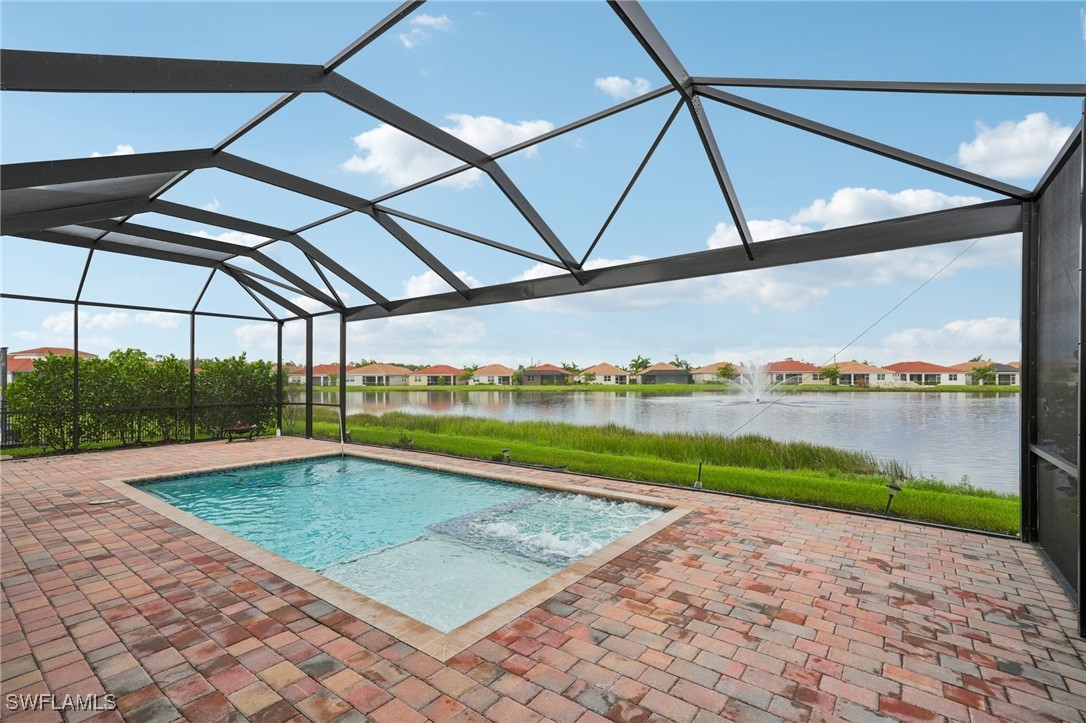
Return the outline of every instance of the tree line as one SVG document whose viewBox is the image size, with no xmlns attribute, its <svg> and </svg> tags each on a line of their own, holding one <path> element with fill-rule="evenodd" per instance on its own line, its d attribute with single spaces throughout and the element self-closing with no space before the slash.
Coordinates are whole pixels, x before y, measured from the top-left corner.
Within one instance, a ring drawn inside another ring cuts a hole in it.
<svg viewBox="0 0 1086 723">
<path fill-rule="evenodd" d="M 255 424 L 262 429 L 275 427 L 277 400 L 276 365 L 270 361 L 248 361 L 244 355 L 222 359 L 200 360 L 194 382 L 194 415 L 190 405 L 190 362 L 172 355 L 153 357 L 138 349 L 116 350 L 105 357 L 80 359 L 78 375 L 78 447 L 83 448 L 106 444 L 132 444 L 188 440 L 193 422 L 197 438 L 221 438 L 225 427 L 236 423 Z M 8 386 L 6 400 L 8 432 L 21 446 L 40 447 L 53 452 L 76 447 L 75 402 L 75 370 L 72 356 L 50 355 L 35 361 L 33 371 L 17 376 Z"/>
</svg>

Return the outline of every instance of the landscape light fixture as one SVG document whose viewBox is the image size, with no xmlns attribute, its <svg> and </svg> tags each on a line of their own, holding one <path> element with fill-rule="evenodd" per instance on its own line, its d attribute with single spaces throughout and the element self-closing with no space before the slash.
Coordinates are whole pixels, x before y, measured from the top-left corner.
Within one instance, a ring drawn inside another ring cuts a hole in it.
<svg viewBox="0 0 1086 723">
<path fill-rule="evenodd" d="M 502 453 L 504 461 L 504 462 L 508 463 L 510 460 L 510 449 L 506 448 L 502 450 Z"/>
<path fill-rule="evenodd" d="M 703 486 L 701 476 L 702 478 L 702 471 L 703 461 L 699 461 L 698 475 L 693 485 L 694 488 L 701 489 Z"/>
<path fill-rule="evenodd" d="M 893 483 L 888 483 L 886 487 L 888 491 L 888 499 L 884 514 L 884 515 L 888 515 L 892 501 L 897 494 L 902 491 L 902 487 Z"/>
</svg>

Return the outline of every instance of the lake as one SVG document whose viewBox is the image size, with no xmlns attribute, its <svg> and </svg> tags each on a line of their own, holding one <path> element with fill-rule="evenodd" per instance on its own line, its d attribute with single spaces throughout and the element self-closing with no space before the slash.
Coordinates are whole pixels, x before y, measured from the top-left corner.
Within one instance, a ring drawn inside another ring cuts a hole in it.
<svg viewBox="0 0 1086 723">
<path fill-rule="evenodd" d="M 420 390 L 348 392 L 348 413 L 397 411 L 489 417 L 511 421 L 534 420 L 600 426 L 610 423 L 645 431 L 680 431 L 728 434 L 758 433 L 781 441 L 801 441 L 871 453 L 880 458 L 891 458 L 908 465 L 913 474 L 955 483 L 965 478 L 973 485 L 994 491 L 1019 492 L 1019 393 L 996 394 L 891 392 L 798 393 L 784 396 L 774 403 L 753 403 L 737 393 L 702 392 L 655 394 L 616 392 L 566 392 L 492 391 L 453 392 Z M 315 392 L 315 401 L 335 403 L 336 393 Z"/>
</svg>

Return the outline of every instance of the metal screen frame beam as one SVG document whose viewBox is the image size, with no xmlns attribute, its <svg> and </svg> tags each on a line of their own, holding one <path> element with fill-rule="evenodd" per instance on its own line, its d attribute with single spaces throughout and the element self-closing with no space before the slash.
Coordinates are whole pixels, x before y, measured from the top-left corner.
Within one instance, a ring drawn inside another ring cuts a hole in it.
<svg viewBox="0 0 1086 723">
<path fill-rule="evenodd" d="M 1059 96 L 1080 97 L 1086 95 L 1086 84 L 1002 83 L 976 82 L 915 82 L 793 79 L 694 76 L 691 81 L 696 85 L 766 88 L 907 93 L 938 94 L 1037 96 Z"/>
<path fill-rule="evenodd" d="M 713 88 L 695 86 L 695 93 L 732 107 L 857 148 L 971 185 L 1022 200 L 1028 200 L 1032 195 L 1028 190 L 974 173 L 879 142 L 760 103 Z"/>
<path fill-rule="evenodd" d="M 1022 231 L 1022 209 L 1019 201 L 1004 200 L 754 243 L 755 261 L 752 265 L 742 246 L 736 246 L 586 271 L 586 283 L 582 286 L 567 276 L 557 276 L 472 289 L 472 299 L 466 300 L 453 293 L 394 301 L 391 311 L 367 306 L 349 310 L 349 321 L 404 315 L 544 298 L 578 293 L 711 276 L 758 268 L 766 268 L 916 247 L 1018 232 Z"/>
<path fill-rule="evenodd" d="M 699 99 L 693 92 L 689 74 L 639 3 L 626 0 L 609 0 L 609 4 L 675 89 L 683 95 L 700 140 L 736 228 L 749 261 L 755 260 L 752 250 L 753 239 L 735 189 L 726 167 L 710 123 Z"/>
</svg>

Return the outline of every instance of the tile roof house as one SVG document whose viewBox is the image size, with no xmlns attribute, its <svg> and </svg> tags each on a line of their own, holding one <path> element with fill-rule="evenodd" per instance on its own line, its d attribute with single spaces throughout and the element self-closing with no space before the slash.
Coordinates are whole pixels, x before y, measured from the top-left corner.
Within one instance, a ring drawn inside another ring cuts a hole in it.
<svg viewBox="0 0 1086 723">
<path fill-rule="evenodd" d="M 54 347 L 39 347 L 37 348 L 8 353 L 7 366 L 7 383 L 13 381 L 16 377 L 33 371 L 35 360 L 51 355 L 66 356 L 73 356 L 74 350 L 70 348 Z M 84 351 L 79 351 L 80 358 L 97 358 L 96 354 Z"/>
<path fill-rule="evenodd" d="M 840 372 L 837 385 L 844 386 L 865 387 L 878 386 L 880 382 L 893 382 L 898 380 L 898 374 L 891 370 L 873 365 L 854 361 L 838 362 L 836 366 Z"/>
<path fill-rule="evenodd" d="M 886 368 L 897 373 L 900 381 L 916 383 L 922 385 L 936 385 L 959 384 L 964 383 L 964 374 L 960 370 L 922 361 L 906 361 L 885 366 Z"/>
<path fill-rule="evenodd" d="M 995 384 L 1000 385 L 1018 385 L 1020 382 L 1020 368 L 1007 364 L 988 361 L 972 361 L 954 365 L 954 369 L 961 371 L 965 373 L 964 383 L 969 384 L 974 384 L 971 374 L 975 369 L 987 365 L 991 365 L 996 375 Z"/>
<path fill-rule="evenodd" d="M 809 363 L 788 358 L 784 360 L 772 362 L 766 365 L 766 371 L 771 381 L 778 384 L 782 383 L 791 384 L 823 384 L 828 383 L 821 377 L 821 368 Z"/>
<path fill-rule="evenodd" d="M 511 385 L 513 376 L 515 372 L 508 367 L 498 364 L 493 364 L 485 366 L 479 367 L 469 381 L 469 385 L 479 385 L 483 384 L 494 385 Z"/>
<path fill-rule="evenodd" d="M 448 386 L 462 384 L 459 378 L 464 370 L 447 365 L 433 365 L 411 372 L 408 378 L 408 385 L 415 386 L 432 386 L 441 385 Z"/>
<path fill-rule="evenodd" d="M 408 376 L 412 373 L 407 368 L 395 365 L 385 364 L 370 364 L 348 370 L 347 383 L 352 385 L 377 386 L 407 385 Z"/>
<path fill-rule="evenodd" d="M 56 355 L 66 355 L 70 356 L 74 354 L 74 349 L 70 348 L 56 347 L 40 347 L 32 349 L 10 352 L 8 354 L 9 359 L 16 358 L 23 358 L 36 359 L 45 357 L 51 354 Z M 96 354 L 81 350 L 79 354 L 81 358 L 97 358 Z"/>
<path fill-rule="evenodd" d="M 524 374 L 522 384 L 525 385 L 556 385 L 567 384 L 573 377 L 572 373 L 560 367 L 550 364 L 541 364 L 527 369 Z"/>
<path fill-rule="evenodd" d="M 717 374 L 719 369 L 726 365 L 730 365 L 738 376 L 741 370 L 741 365 L 735 363 L 725 362 L 716 362 L 695 369 L 691 372 L 694 383 L 702 384 L 707 383 L 717 383 L 721 381 Z"/>
<path fill-rule="evenodd" d="M 691 372 L 676 366 L 666 363 L 656 363 L 637 373 L 638 384 L 693 384 L 693 379 Z"/>
<path fill-rule="evenodd" d="M 629 383 L 629 372 L 613 365 L 606 363 L 599 363 L 584 369 L 577 378 L 577 381 L 581 383 L 587 383 L 611 385 L 625 385 Z M 590 374 L 595 375 L 591 382 L 586 382 L 586 375 Z"/>
<path fill-rule="evenodd" d="M 340 366 L 336 364 L 325 364 L 313 366 L 313 386 L 333 386 L 339 383 Z M 306 380 L 306 367 L 296 367 L 288 370 L 288 384 L 304 384 Z M 353 383 L 350 380 L 355 368 L 348 365 L 347 370 L 347 384 Z"/>
</svg>

